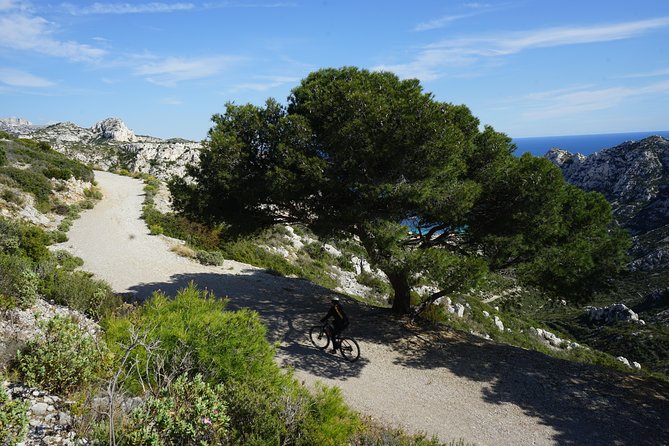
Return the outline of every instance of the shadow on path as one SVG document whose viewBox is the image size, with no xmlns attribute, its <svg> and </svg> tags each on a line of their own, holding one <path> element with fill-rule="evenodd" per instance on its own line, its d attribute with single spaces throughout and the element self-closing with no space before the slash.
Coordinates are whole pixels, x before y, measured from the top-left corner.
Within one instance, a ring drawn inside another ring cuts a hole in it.
<svg viewBox="0 0 669 446">
<path fill-rule="evenodd" d="M 472 380 L 491 384 L 483 393 L 484 400 L 496 405 L 513 404 L 519 407 L 529 416 L 538 418 L 558 432 L 555 440 L 558 445 L 669 445 L 669 383 L 649 378 L 643 378 L 594 365 L 582 364 L 551 357 L 542 353 L 488 341 L 467 334 L 442 332 L 416 348 L 404 350 L 408 353 L 397 361 L 400 365 L 420 369 L 446 368 L 459 376 Z"/>
<path fill-rule="evenodd" d="M 267 324 L 269 340 L 279 344 L 278 352 L 284 364 L 322 378 L 345 380 L 357 377 L 369 363 L 365 356 L 365 343 L 383 344 L 398 353 L 395 365 L 421 370 L 442 368 L 469 380 L 491 384 L 484 388 L 482 399 L 495 405 L 513 404 L 521 408 L 525 414 L 538 419 L 558 432 L 556 445 L 669 445 L 669 383 L 636 377 L 600 367 L 564 361 L 536 352 L 483 340 L 477 337 L 445 330 L 433 330 L 411 326 L 393 318 L 388 310 L 371 307 L 342 296 L 343 303 L 352 320 L 352 325 L 346 333 L 361 342 L 361 358 L 355 363 L 348 363 L 340 356 L 321 351 L 312 346 L 308 338 L 309 327 L 316 325 L 327 310 L 333 292 L 304 280 L 274 276 L 262 270 L 248 268 L 241 276 L 222 273 L 199 273 L 174 275 L 169 283 L 148 283 L 131 288 L 138 298 L 146 298 L 158 289 L 171 296 L 192 281 L 200 288 L 211 290 L 216 296 L 229 298 L 229 309 L 250 308 L 256 310 Z"/>
</svg>

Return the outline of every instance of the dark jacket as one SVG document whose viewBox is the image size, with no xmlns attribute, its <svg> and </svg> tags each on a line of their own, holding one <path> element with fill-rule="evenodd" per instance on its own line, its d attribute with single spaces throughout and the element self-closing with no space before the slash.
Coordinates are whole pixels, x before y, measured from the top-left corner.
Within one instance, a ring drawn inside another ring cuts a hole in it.
<svg viewBox="0 0 669 446">
<path fill-rule="evenodd" d="M 325 317 L 321 318 L 321 322 L 325 322 L 327 320 L 331 317 L 333 318 L 333 324 L 335 329 L 341 329 L 346 328 L 349 324 L 349 320 L 340 303 L 333 303 Z"/>
</svg>

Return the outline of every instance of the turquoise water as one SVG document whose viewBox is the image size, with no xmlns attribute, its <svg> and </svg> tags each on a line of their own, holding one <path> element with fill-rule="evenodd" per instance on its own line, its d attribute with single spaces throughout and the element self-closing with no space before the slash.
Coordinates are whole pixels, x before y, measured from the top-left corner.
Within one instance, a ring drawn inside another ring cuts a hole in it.
<svg viewBox="0 0 669 446">
<path fill-rule="evenodd" d="M 669 131 L 651 131 L 647 132 L 638 132 L 599 134 L 560 136 L 513 138 L 513 142 L 517 145 L 516 155 L 528 152 L 538 156 L 543 156 L 552 148 L 559 148 L 574 153 L 578 152 L 587 155 L 591 154 L 600 150 L 616 146 L 626 141 L 643 139 L 649 136 L 658 135 L 669 139 Z"/>
</svg>

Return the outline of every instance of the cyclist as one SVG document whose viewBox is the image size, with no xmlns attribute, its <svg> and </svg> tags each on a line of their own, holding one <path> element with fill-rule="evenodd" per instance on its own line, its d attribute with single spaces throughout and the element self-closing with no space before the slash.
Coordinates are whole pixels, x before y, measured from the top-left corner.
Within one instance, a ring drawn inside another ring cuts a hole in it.
<svg viewBox="0 0 669 446">
<path fill-rule="evenodd" d="M 344 311 L 339 298 L 336 296 L 332 298 L 332 304 L 328 312 L 321 320 L 324 324 L 331 316 L 333 319 L 333 332 L 329 333 L 333 346 L 331 353 L 336 353 L 336 349 L 339 347 L 337 340 L 344 329 L 348 327 L 349 323 L 348 317 Z"/>
</svg>

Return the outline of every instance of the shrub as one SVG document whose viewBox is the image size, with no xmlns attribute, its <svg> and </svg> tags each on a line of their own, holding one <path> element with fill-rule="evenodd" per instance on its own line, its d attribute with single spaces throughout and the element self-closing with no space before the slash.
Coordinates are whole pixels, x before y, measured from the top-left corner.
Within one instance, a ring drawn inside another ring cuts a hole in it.
<svg viewBox="0 0 669 446">
<path fill-rule="evenodd" d="M 219 251 L 197 251 L 196 257 L 199 262 L 206 265 L 214 265 L 218 266 L 223 264 L 225 260 L 225 256 Z"/>
<path fill-rule="evenodd" d="M 44 338 L 38 337 L 28 342 L 25 349 L 17 354 L 18 367 L 24 378 L 29 385 L 39 387 L 51 392 L 64 393 L 74 390 L 80 386 L 92 381 L 96 377 L 96 373 L 101 357 L 96 346 L 96 342 L 89 334 L 82 332 L 78 325 L 70 318 L 57 316 L 39 325 L 44 331 Z"/>
<path fill-rule="evenodd" d="M 163 227 L 159 224 L 151 224 L 153 225 L 149 225 L 149 230 L 151 235 L 159 235 L 164 234 L 165 231 Z"/>
<path fill-rule="evenodd" d="M 10 309 L 18 307 L 23 309 L 31 307 L 37 301 L 38 277 L 34 271 L 32 264 L 27 258 L 21 256 L 15 255 L 0 254 L 0 306 L 6 309 Z"/>
<path fill-rule="evenodd" d="M 5 149 L 4 147 L 0 147 L 0 167 L 1 167 L 7 164 L 7 158 L 6 154 Z"/>
<path fill-rule="evenodd" d="M 95 200 L 100 200 L 104 197 L 100 189 L 96 187 L 91 187 L 89 188 L 85 188 L 84 191 L 84 196 L 87 198 Z"/>
<path fill-rule="evenodd" d="M 0 172 L 15 181 L 18 186 L 23 190 L 31 193 L 35 196 L 36 202 L 36 207 L 41 211 L 46 209 L 48 211 L 49 198 L 51 190 L 50 184 L 46 177 L 40 173 L 34 172 L 30 170 L 25 170 L 12 167 L 6 166 L 0 168 Z"/>
<path fill-rule="evenodd" d="M 391 294 L 392 289 L 387 281 L 385 281 L 380 277 L 370 272 L 364 271 L 356 277 L 357 281 L 361 284 L 369 287 L 379 294 L 383 295 L 387 295 Z"/>
<path fill-rule="evenodd" d="M 7 202 L 16 204 L 20 206 L 24 206 L 25 202 L 24 198 L 19 194 L 13 190 L 9 189 L 4 189 L 0 197 Z"/>
<path fill-rule="evenodd" d="M 190 258 L 194 258 L 198 255 L 195 250 L 184 244 L 176 244 L 178 245 L 173 245 L 169 250 L 173 252 L 180 256 Z"/>
<path fill-rule="evenodd" d="M 41 291 L 46 297 L 53 300 L 57 303 L 82 312 L 96 320 L 109 313 L 120 304 L 121 299 L 114 294 L 110 286 L 106 282 L 94 279 L 89 273 L 80 271 L 69 271 L 65 269 L 58 268 L 54 265 L 49 265 L 44 267 Z M 72 260 L 66 260 L 69 264 Z"/>
<path fill-rule="evenodd" d="M 26 402 L 11 400 L 4 387 L 0 384 L 0 445 L 14 446 L 23 441 L 28 431 L 28 419 L 27 412 L 30 405 Z"/>
<path fill-rule="evenodd" d="M 177 376 L 187 371 L 201 375 L 204 381 L 223 384 L 223 396 L 230 419 L 229 430 L 230 444 L 256 445 L 279 444 L 305 445 L 320 444 L 346 444 L 345 437 L 356 429 L 358 417 L 346 408 L 338 392 L 333 390 L 322 390 L 313 396 L 294 379 L 290 372 L 285 372 L 273 361 L 274 349 L 266 340 L 266 329 L 255 312 L 243 310 L 233 312 L 224 310 L 227 302 L 215 299 L 210 293 L 198 290 L 192 285 L 179 291 L 173 300 L 158 292 L 131 317 L 107 319 L 105 325 L 108 344 L 115 349 L 128 345 L 133 331 L 147 333 L 147 344 L 157 343 L 161 351 L 150 353 L 147 349 L 139 348 L 131 352 L 128 364 L 138 364 L 128 373 L 134 373 L 125 386 L 138 392 L 150 382 L 153 387 L 164 385 L 159 376 Z M 138 376 L 140 369 L 144 375 Z"/>
<path fill-rule="evenodd" d="M 72 173 L 69 169 L 50 166 L 42 170 L 42 174 L 47 178 L 63 180 L 67 180 L 72 177 Z"/>
<path fill-rule="evenodd" d="M 182 375 L 166 388 L 162 389 L 159 396 L 150 398 L 140 407 L 133 412 L 130 424 L 124 427 L 122 434 L 123 438 L 122 443 L 129 446 L 160 445 L 189 445 L 198 446 L 227 444 L 227 426 L 229 421 L 222 395 L 223 385 L 213 387 L 203 381 L 201 376 L 197 375 L 191 382 L 186 375 Z"/>
</svg>

